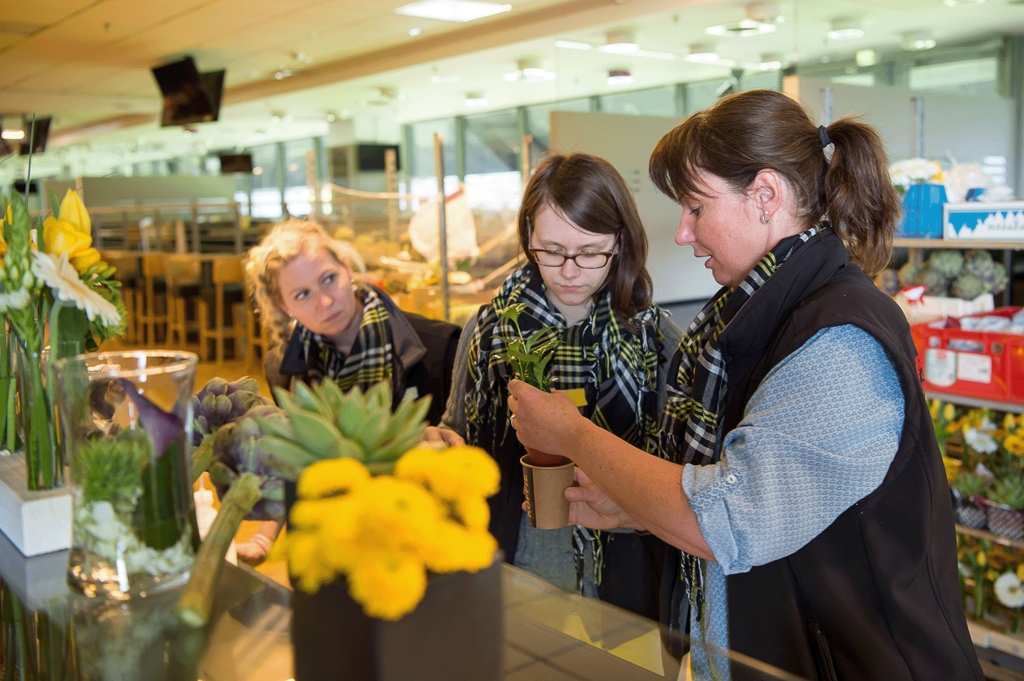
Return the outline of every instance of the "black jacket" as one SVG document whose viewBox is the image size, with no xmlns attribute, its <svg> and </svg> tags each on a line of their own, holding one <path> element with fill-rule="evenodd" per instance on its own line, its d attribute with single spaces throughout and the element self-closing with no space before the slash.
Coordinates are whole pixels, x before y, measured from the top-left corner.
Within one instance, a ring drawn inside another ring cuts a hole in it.
<svg viewBox="0 0 1024 681">
<path fill-rule="evenodd" d="M 841 514 L 828 528 L 802 548 L 787 557 L 726 578 L 731 649 L 809 679 L 977 679 L 984 679 L 967 628 L 960 596 L 953 515 L 948 485 L 921 384 L 920 364 L 905 317 L 895 303 L 876 288 L 856 265 L 846 265 L 846 251 L 833 231 L 816 236 L 758 291 L 755 305 L 744 306 L 720 337 L 731 397 L 724 412 L 724 433 L 738 426 L 750 398 L 769 371 L 823 328 L 853 324 L 870 334 L 884 347 L 899 377 L 905 401 L 905 419 L 898 450 L 883 482 L 876 490 Z M 732 679 L 761 678 L 749 668 L 733 664 Z"/>
<path fill-rule="evenodd" d="M 392 331 L 394 366 L 392 387 L 394 406 L 398 405 L 408 389 L 416 389 L 418 396 L 432 395 L 432 402 L 426 418 L 431 425 L 438 425 L 444 411 L 451 385 L 452 373 L 461 328 L 448 322 L 429 319 L 417 314 L 400 310 L 379 288 L 377 292 L 387 309 Z M 266 378 L 271 388 L 280 387 L 290 390 L 294 380 L 298 379 L 308 383 L 311 378 L 297 329 L 292 335 L 287 345 L 275 348 L 268 353 L 265 360 Z"/>
</svg>

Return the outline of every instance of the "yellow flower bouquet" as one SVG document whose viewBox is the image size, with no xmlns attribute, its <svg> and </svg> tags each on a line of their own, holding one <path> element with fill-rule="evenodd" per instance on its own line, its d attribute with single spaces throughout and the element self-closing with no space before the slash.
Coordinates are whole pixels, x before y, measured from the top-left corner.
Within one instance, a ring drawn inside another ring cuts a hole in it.
<svg viewBox="0 0 1024 681">
<path fill-rule="evenodd" d="M 497 492 L 500 474 L 496 464 L 486 452 L 476 447 L 457 447 L 441 450 L 414 448 L 398 459 L 393 475 L 371 476 L 365 465 L 352 458 L 326 459 L 312 464 L 302 473 L 297 486 L 298 499 L 291 511 L 291 530 L 275 548 L 274 555 L 287 558 L 290 572 L 301 590 L 313 595 L 323 585 L 344 576 L 349 584 L 349 593 L 369 617 L 396 621 L 416 608 L 427 588 L 427 573 L 475 572 L 492 564 L 498 543 L 487 530 L 490 513 L 485 499 Z"/>
<path fill-rule="evenodd" d="M 57 448 L 54 420 L 52 360 L 93 350 L 101 341 L 120 334 L 124 327 L 124 312 L 117 281 L 113 280 L 114 268 L 102 262 L 99 252 L 92 247 L 91 222 L 87 210 L 76 193 L 69 190 L 60 204 L 51 193 L 52 214 L 33 228 L 25 203 L 16 193 L 0 201 L 0 312 L 6 321 L 7 333 L 0 334 L 0 398 L 7 407 L 0 411 L 0 427 L 4 449 L 15 450 L 15 393 L 21 405 L 23 443 L 26 453 L 29 489 L 48 489 L 61 483 L 63 468 Z M 49 360 L 44 360 L 43 348 L 48 344 L 51 349 Z M 12 372 L 14 355 L 19 363 L 17 372 Z M 18 385 L 11 378 L 17 373 Z"/>
</svg>

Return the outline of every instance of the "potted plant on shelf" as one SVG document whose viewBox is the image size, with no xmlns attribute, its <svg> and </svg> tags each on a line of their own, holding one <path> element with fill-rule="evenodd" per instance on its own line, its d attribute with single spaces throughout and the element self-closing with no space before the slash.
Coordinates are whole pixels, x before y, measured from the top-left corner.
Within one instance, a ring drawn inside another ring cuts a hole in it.
<svg viewBox="0 0 1024 681">
<path fill-rule="evenodd" d="M 985 490 L 984 494 L 987 501 L 987 526 L 992 532 L 1016 539 L 1024 539 L 1024 481 L 1024 477 L 1019 470 L 1015 473 L 996 479 L 992 487 Z"/>
<path fill-rule="evenodd" d="M 962 473 L 954 479 L 952 486 L 957 503 L 956 508 L 956 519 L 960 524 L 973 528 L 984 528 L 987 520 L 983 497 L 984 492 L 991 484 L 991 479 L 971 473 Z"/>
</svg>

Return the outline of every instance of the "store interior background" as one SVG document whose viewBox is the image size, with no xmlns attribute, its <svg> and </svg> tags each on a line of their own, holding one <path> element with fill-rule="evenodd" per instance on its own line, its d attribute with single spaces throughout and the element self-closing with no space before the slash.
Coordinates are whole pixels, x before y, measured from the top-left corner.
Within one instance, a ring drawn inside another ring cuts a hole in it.
<svg viewBox="0 0 1024 681">
<path fill-rule="evenodd" d="M 78 178 L 124 178 L 108 197 L 85 196 L 89 207 L 131 207 L 131 214 L 100 217 L 98 227 L 113 235 L 126 222 L 174 222 L 175 210 L 146 213 L 141 178 L 192 178 L 177 187 L 211 186 L 213 196 L 176 196 L 187 220 L 191 201 L 208 204 L 203 221 L 236 221 L 224 202 L 236 201 L 245 247 L 283 217 L 311 215 L 329 225 L 349 225 L 368 247 L 386 222 L 386 202 L 344 204 L 323 182 L 371 192 L 387 190 L 384 173 L 367 152 L 394 145 L 398 152 L 397 191 L 414 195 L 398 204 L 402 225 L 437 191 L 433 133 L 443 133 L 446 192 L 463 183 L 481 244 L 504 232 L 513 221 L 521 193 L 523 160 L 534 162 L 550 145 L 552 111 L 682 117 L 706 107 L 725 92 L 757 88 L 782 89 L 787 75 L 864 88 L 866 99 L 933 93 L 962 96 L 968 123 L 942 132 L 963 141 L 956 162 L 979 162 L 993 181 L 1011 186 L 1022 197 L 1022 113 L 1024 106 L 1024 3 L 1019 0 L 799 0 L 788 2 L 629 0 L 510 0 L 507 12 L 463 23 L 397 14 L 403 0 L 173 0 L 155 4 L 127 0 L 11 0 L 0 18 L 0 112 L 4 129 L 21 129 L 24 116 L 52 117 L 46 151 L 31 158 L 31 178 L 41 182 L 31 207 L 41 210 L 47 181 L 77 182 Z M 150 68 L 188 55 L 203 72 L 226 68 L 224 96 L 218 122 L 160 128 L 161 98 Z M 22 187 L 30 170 L 27 156 L 0 156 L 0 188 Z M 991 127 L 995 107 L 1010 113 L 997 119 L 1007 148 L 972 152 L 970 140 Z M 686 326 L 703 295 L 660 295 L 655 298 L 675 311 L 677 323 Z M 516 256 L 514 238 L 474 262 L 476 277 Z M 252 153 L 254 173 L 221 175 L 219 154 Z M 914 122 L 907 116 L 904 133 L 888 149 L 893 160 L 916 156 Z M 680 260 L 688 255 L 661 235 L 651 249 L 677 249 Z M 670 235 L 675 225 L 648 226 Z M 948 168 L 954 159 L 931 153 Z"/>
</svg>

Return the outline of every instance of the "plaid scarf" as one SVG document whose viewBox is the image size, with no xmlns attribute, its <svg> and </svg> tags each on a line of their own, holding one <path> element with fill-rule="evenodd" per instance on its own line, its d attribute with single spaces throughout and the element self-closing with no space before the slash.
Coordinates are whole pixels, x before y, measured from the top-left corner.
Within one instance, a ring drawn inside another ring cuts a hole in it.
<svg viewBox="0 0 1024 681">
<path fill-rule="evenodd" d="M 510 431 L 506 405 L 507 384 L 513 376 L 507 361 L 507 344 L 519 336 L 513 322 L 498 316 L 495 310 L 517 303 L 525 303 L 528 309 L 517 319 L 526 339 L 544 327 L 553 327 L 544 333 L 561 339 L 546 369 L 555 389 L 564 391 L 583 388 L 587 403 L 581 413 L 596 424 L 641 449 L 653 453 L 658 451 L 659 439 L 657 416 L 658 340 L 664 339 L 659 329 L 661 311 L 655 305 L 643 310 L 630 321 L 640 330 L 633 334 L 616 317 L 611 305 L 611 295 L 607 292 L 596 302 L 587 319 L 567 329 L 562 315 L 547 299 L 542 278 L 534 266 L 528 265 L 510 276 L 489 305 L 483 307 L 469 349 L 469 390 L 466 397 L 467 441 L 496 453 Z M 575 526 L 573 536 L 574 555 L 577 571 L 577 591 L 583 589 L 583 550 L 588 544 L 594 553 L 594 581 L 600 585 L 603 551 L 602 532 Z M 481 444 L 481 435 L 487 425 L 493 426 L 494 442 Z"/>
<path fill-rule="evenodd" d="M 388 312 L 376 291 L 371 286 L 361 286 L 354 291 L 363 306 L 362 318 L 358 335 L 348 356 L 338 350 L 330 340 L 305 328 L 300 326 L 300 340 L 303 346 L 303 353 L 312 378 L 318 381 L 326 377 L 336 381 L 340 389 L 345 392 L 358 385 L 363 392 L 382 380 L 391 381 L 393 370 L 393 346 Z"/>
<path fill-rule="evenodd" d="M 726 397 L 726 368 L 719 345 L 719 336 L 742 307 L 767 280 L 778 270 L 794 251 L 827 226 L 814 226 L 803 233 L 783 239 L 759 261 L 742 283 L 734 289 L 723 287 L 700 311 L 689 326 L 670 364 L 666 403 L 661 422 L 661 451 L 664 457 L 676 463 L 705 465 L 717 462 L 721 455 L 722 425 L 721 419 Z M 697 558 L 681 551 L 682 576 L 686 583 L 686 593 L 700 621 L 703 607 L 703 578 Z"/>
</svg>

